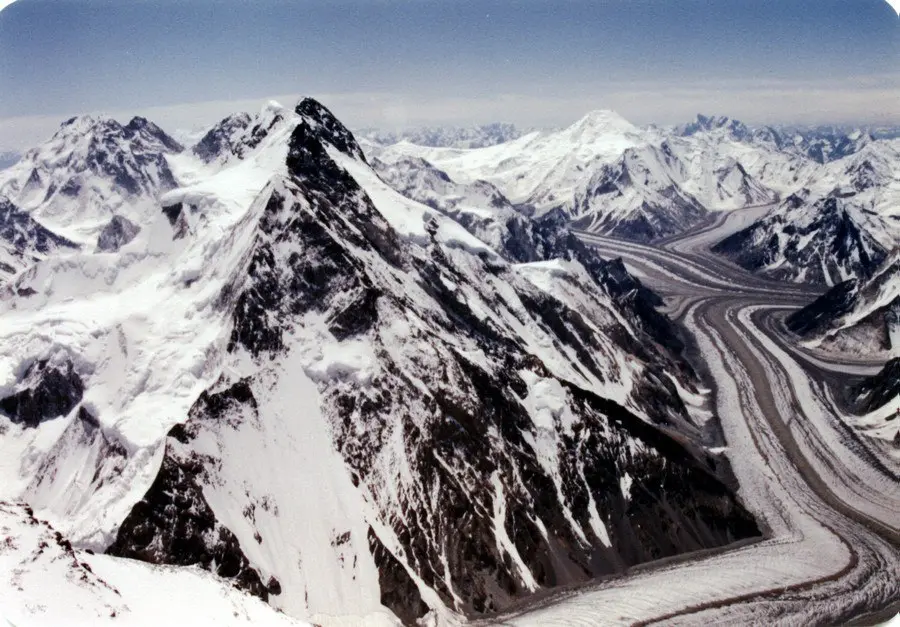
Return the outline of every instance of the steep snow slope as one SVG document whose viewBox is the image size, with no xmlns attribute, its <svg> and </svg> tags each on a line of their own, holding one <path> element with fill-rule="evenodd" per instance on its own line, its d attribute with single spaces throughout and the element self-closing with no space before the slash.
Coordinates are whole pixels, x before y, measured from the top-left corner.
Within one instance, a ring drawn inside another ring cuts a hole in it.
<svg viewBox="0 0 900 627">
<path fill-rule="evenodd" d="M 196 624 L 272 626 L 300 626 L 305 624 L 277 612 L 257 599 L 244 594 L 202 570 L 160 567 L 96 554 L 73 547 L 51 524 L 40 518 L 28 505 L 0 502 L 0 531 L 4 540 L 0 548 L 0 618 L 7 625 L 25 626 L 92 625 L 110 624 L 153 627 L 165 624 Z"/>
<path fill-rule="evenodd" d="M 16 274 L 44 256 L 64 250 L 74 250 L 78 246 L 43 227 L 28 214 L 17 207 L 7 198 L 0 196 L 0 285 Z"/>
<path fill-rule="evenodd" d="M 617 571 L 630 564 L 758 534 L 757 528 L 720 477 L 719 460 L 702 449 L 703 428 L 686 411 L 670 374 L 689 390 L 694 377 L 681 359 L 670 323 L 653 310 L 653 298 L 620 266 L 576 249 L 555 262 L 546 260 L 567 235 L 532 229 L 528 235 L 543 260 L 519 265 L 443 213 L 398 194 L 371 169 L 352 135 L 318 103 L 305 99 L 294 112 L 270 106 L 247 124 L 231 125 L 218 149 L 168 158 L 181 186 L 163 196 L 154 218 L 119 252 L 51 257 L 19 277 L 6 293 L 0 341 L 1 498 L 27 501 L 75 544 L 156 563 L 201 566 L 295 615 L 331 625 L 340 617 L 411 621 L 428 611 L 481 613 L 537 590 Z"/>
<path fill-rule="evenodd" d="M 895 249 L 868 279 L 855 279 L 839 284 L 808 306 L 791 315 L 787 320 L 788 328 L 806 338 L 809 345 L 827 350 L 871 355 L 884 354 L 896 356 L 900 350 L 900 249 Z"/>
<path fill-rule="evenodd" d="M 445 173 L 421 158 L 406 158 L 387 165 L 376 157 L 371 162 L 378 175 L 395 190 L 407 197 L 431 207 L 452 218 L 495 251 L 511 260 L 525 262 L 542 259 L 541 252 L 535 248 L 534 223 L 515 209 L 506 197 L 493 184 L 480 180 L 467 184 L 461 184 L 454 181 Z"/>
<path fill-rule="evenodd" d="M 143 118 L 135 117 L 125 127 L 111 118 L 84 116 L 70 119 L 44 144 L 25 153 L 20 161 L 10 168 L 0 172 L 0 192 L 48 228 L 77 243 L 93 246 L 100 231 L 114 214 L 120 214 L 140 225 L 146 224 L 155 214 L 155 204 L 160 194 L 177 186 L 166 156 L 179 152 L 183 148 L 154 124 Z"/>
</svg>

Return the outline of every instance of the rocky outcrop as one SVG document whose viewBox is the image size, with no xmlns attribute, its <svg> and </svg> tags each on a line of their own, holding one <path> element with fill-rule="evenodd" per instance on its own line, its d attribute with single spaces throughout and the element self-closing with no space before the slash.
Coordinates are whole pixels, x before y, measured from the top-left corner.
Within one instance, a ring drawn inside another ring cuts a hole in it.
<svg viewBox="0 0 900 627">
<path fill-rule="evenodd" d="M 140 231 L 140 227 L 123 216 L 115 215 L 100 233 L 97 245 L 97 249 L 102 252 L 116 252 L 123 246 L 131 242 L 137 235 Z"/>
<path fill-rule="evenodd" d="M 81 401 L 84 391 L 84 386 L 70 359 L 38 360 L 28 367 L 18 385 L 15 393 L 0 399 L 0 410 L 14 423 L 21 423 L 28 427 L 36 427 L 43 421 L 69 414 Z"/>
<path fill-rule="evenodd" d="M 231 403 L 254 402 L 247 386 L 239 383 L 229 390 L 218 394 L 204 394 L 198 402 L 187 425 L 175 427 L 169 435 L 166 454 L 161 468 L 152 486 L 123 522 L 113 543 L 107 550 L 108 554 L 137 559 L 155 564 L 198 565 L 232 581 L 235 585 L 265 600 L 272 594 L 279 594 L 278 580 L 261 581 L 259 573 L 250 566 L 234 534 L 219 522 L 203 494 L 201 476 L 207 472 L 206 464 L 211 460 L 189 448 L 196 435 L 197 424 L 210 417 L 211 412 L 221 412 Z"/>
<path fill-rule="evenodd" d="M 40 224 L 28 213 L 20 209 L 7 198 L 0 195 L 0 274 L 13 275 L 47 255 L 65 249 L 76 250 L 77 245 L 65 238 L 58 235 Z"/>
<path fill-rule="evenodd" d="M 889 257 L 867 277 L 852 280 L 836 285 L 810 304 L 787 317 L 786 324 L 789 329 L 815 345 L 828 350 L 872 355 L 897 349 L 900 341 L 900 252 L 895 250 Z"/>
<path fill-rule="evenodd" d="M 888 253 L 870 231 L 866 221 L 877 220 L 855 205 L 852 197 L 836 192 L 814 201 L 808 192 L 804 191 L 789 197 L 784 203 L 750 226 L 728 237 L 714 246 L 713 251 L 731 259 L 744 268 L 776 279 L 814 284 L 833 285 L 855 277 L 863 278 L 871 275 Z"/>
<path fill-rule="evenodd" d="M 900 397 L 900 358 L 889 360 L 879 373 L 871 377 L 854 387 L 852 394 L 856 405 L 855 409 L 860 413 L 870 413 L 883 407 L 890 402 Z"/>
<path fill-rule="evenodd" d="M 834 322 L 851 311 L 858 288 L 859 281 L 852 279 L 835 286 L 807 306 L 792 313 L 785 320 L 787 328 L 801 336 L 811 336 L 828 330 Z"/>
</svg>

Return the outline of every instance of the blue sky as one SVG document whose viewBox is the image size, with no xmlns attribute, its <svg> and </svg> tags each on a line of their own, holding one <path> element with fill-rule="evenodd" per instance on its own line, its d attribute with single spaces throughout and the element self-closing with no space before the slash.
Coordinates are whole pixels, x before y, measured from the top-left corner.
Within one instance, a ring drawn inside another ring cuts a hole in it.
<svg viewBox="0 0 900 627">
<path fill-rule="evenodd" d="M 233 108 L 255 108 L 263 99 L 317 95 L 351 125 L 401 126 L 434 123 L 464 123 L 506 120 L 525 125 L 563 125 L 592 108 L 613 108 L 634 122 L 672 123 L 701 112 L 732 115 L 752 122 L 900 122 L 900 20 L 884 0 L 219 0 L 18 0 L 0 13 L 0 148 L 28 141 L 70 114 L 101 111 L 117 115 L 149 111 L 169 125 L 194 126 L 213 121 Z"/>
</svg>

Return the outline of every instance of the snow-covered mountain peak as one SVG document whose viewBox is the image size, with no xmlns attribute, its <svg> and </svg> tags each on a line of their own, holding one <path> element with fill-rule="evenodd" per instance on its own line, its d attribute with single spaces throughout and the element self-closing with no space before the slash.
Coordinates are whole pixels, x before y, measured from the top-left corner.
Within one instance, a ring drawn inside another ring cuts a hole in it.
<svg viewBox="0 0 900 627">
<path fill-rule="evenodd" d="M 242 113 L 230 115 L 211 127 L 191 149 L 191 154 L 201 159 L 206 164 L 215 164 L 220 167 L 235 160 L 241 160 L 258 147 L 269 137 L 273 135 L 286 136 L 296 119 L 296 114 L 276 101 L 268 101 L 256 115 Z"/>
<path fill-rule="evenodd" d="M 191 152 L 205 162 L 210 162 L 227 154 L 235 154 L 234 145 L 238 144 L 234 138 L 251 124 L 252 118 L 248 113 L 236 113 L 228 116 L 213 126 L 204 134 L 200 138 L 196 144 L 191 148 Z"/>
<path fill-rule="evenodd" d="M 861 192 L 876 187 L 883 187 L 896 180 L 900 183 L 900 173 L 897 168 L 900 164 L 900 152 L 895 142 L 884 140 L 872 141 L 866 143 L 854 153 L 833 163 L 832 167 L 841 169 L 843 180 L 848 182 L 854 189 Z"/>
<path fill-rule="evenodd" d="M 145 141 L 150 142 L 154 140 L 158 141 L 167 152 L 172 153 L 177 153 L 184 150 L 184 146 L 168 134 L 155 123 L 142 116 L 135 116 L 123 127 L 126 135 L 133 137 L 140 137 Z"/>
<path fill-rule="evenodd" d="M 366 158 L 362 150 L 351 132 L 325 107 L 315 99 L 306 97 L 296 105 L 295 112 L 311 123 L 319 130 L 322 139 L 347 155 L 365 162 Z"/>
<path fill-rule="evenodd" d="M 560 132 L 573 141 L 579 142 L 592 143 L 612 135 L 638 135 L 640 130 L 616 112 L 609 110 L 598 109 L 588 113 L 573 124 Z"/>
<path fill-rule="evenodd" d="M 141 117 L 133 118 L 126 126 L 107 116 L 79 116 L 63 123 L 50 139 L 26 153 L 20 161 L 0 174 L 0 191 L 24 211 L 29 212 L 42 224 L 71 240 L 86 245 L 94 245 L 99 232 L 115 214 L 121 214 L 137 224 L 144 224 L 155 215 L 154 204 L 159 195 L 177 185 L 167 159 L 183 148 L 156 125 Z"/>
<path fill-rule="evenodd" d="M 696 383 L 671 322 L 654 309 L 659 301 L 620 265 L 608 263 L 552 222 L 538 223 L 516 211 L 490 182 L 456 181 L 412 160 L 405 171 L 459 198 L 429 207 L 398 193 L 368 164 L 351 132 L 320 103 L 306 98 L 293 109 L 268 107 L 255 116 L 232 116 L 216 126 L 206 148 L 171 156 L 177 187 L 156 197 L 138 240 L 117 246 L 133 230 L 126 220 L 113 218 L 102 255 L 83 250 L 42 260 L 18 278 L 2 308 L 5 323 L 0 330 L 0 439 L 4 459 L 0 498 L 27 502 L 76 545 L 117 556 L 207 570 L 292 615 L 356 624 L 396 616 L 405 621 L 497 611 L 541 588 L 584 581 L 634 563 L 758 535 L 756 525 L 721 478 L 721 465 L 704 451 L 706 428 L 685 408 L 680 392 Z M 478 238 L 488 232 L 505 236 L 489 244 Z M 67 394 L 47 397 L 51 386 Z"/>
<path fill-rule="evenodd" d="M 742 140 L 749 136 L 750 132 L 747 126 L 742 122 L 726 116 L 707 116 L 699 113 L 694 121 L 678 128 L 679 133 L 684 136 L 690 136 L 702 132 L 709 132 L 721 130 L 735 139 Z"/>
<path fill-rule="evenodd" d="M 164 153 L 177 153 L 184 149 L 177 141 L 165 133 L 160 127 L 143 117 L 137 115 L 124 125 L 111 117 L 103 115 L 82 115 L 65 120 L 50 139 L 40 146 L 27 152 L 25 158 L 31 158 L 40 155 L 46 158 L 58 155 L 65 155 L 67 149 L 84 151 L 97 150 L 102 146 L 118 142 L 129 142 L 145 149 L 155 149 Z"/>
<path fill-rule="evenodd" d="M 107 131 L 114 131 L 122 128 L 121 124 L 113 118 L 104 114 L 84 114 L 82 115 L 74 116 L 62 122 L 52 137 L 57 139 L 70 138 L 76 138 L 81 139 L 92 134 Z"/>
</svg>

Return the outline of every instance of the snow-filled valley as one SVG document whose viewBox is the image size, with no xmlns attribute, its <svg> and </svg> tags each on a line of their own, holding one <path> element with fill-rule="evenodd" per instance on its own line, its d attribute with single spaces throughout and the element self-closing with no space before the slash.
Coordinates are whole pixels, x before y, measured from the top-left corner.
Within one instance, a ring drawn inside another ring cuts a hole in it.
<svg viewBox="0 0 900 627">
<path fill-rule="evenodd" d="M 898 505 L 892 418 L 898 408 L 894 369 L 885 365 L 898 343 L 897 140 L 799 137 L 710 117 L 675 129 L 638 128 L 612 112 L 593 112 L 564 130 L 520 133 L 508 125 L 406 135 L 370 133 L 361 141 L 315 99 L 291 108 L 272 102 L 255 114 L 230 115 L 186 148 L 147 119 L 74 118 L 0 175 L 0 523 L 8 540 L 0 548 L 0 615 L 11 624 L 209 622 L 217 624 L 458 624 L 474 620 L 526 623 L 691 621 L 721 605 L 720 619 L 774 617 L 825 622 L 885 608 L 900 564 L 891 507 Z M 867 375 L 843 390 L 811 363 L 836 364 L 851 346 Z M 796 404 L 808 416 L 814 438 L 790 425 L 769 442 L 763 416 L 772 408 L 785 417 Z M 754 354 L 771 374 L 772 399 L 754 391 Z M 694 581 L 653 601 L 643 596 L 652 586 L 671 586 L 687 571 Z M 834 603 L 807 612 L 792 595 L 807 590 Z M 790 308 L 784 332 L 756 299 L 775 298 L 779 316 Z M 790 600 L 739 602 L 778 587 Z M 878 562 L 882 572 L 863 587 L 858 581 Z M 740 577 L 768 559 L 772 568 Z"/>
</svg>

